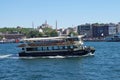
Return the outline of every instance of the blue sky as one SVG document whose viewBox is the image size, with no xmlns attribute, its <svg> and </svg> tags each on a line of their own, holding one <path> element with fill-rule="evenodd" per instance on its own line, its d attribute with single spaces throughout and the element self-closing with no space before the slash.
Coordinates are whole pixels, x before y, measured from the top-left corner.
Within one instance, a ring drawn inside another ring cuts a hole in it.
<svg viewBox="0 0 120 80">
<path fill-rule="evenodd" d="M 97 23 L 95 22 L 102 23 L 107 23 L 111 22 L 115 23 L 120 22 L 120 0 L 0 0 L 0 27 L 14 27 L 18 26 L 27 27 L 32 27 L 32 22 L 34 22 L 34 26 L 38 26 L 45 22 L 46 19 L 48 23 L 48 24 L 53 25 L 51 26 L 55 27 L 55 21 L 57 20 L 59 28 L 68 27 L 74 26 L 87 23 Z"/>
</svg>

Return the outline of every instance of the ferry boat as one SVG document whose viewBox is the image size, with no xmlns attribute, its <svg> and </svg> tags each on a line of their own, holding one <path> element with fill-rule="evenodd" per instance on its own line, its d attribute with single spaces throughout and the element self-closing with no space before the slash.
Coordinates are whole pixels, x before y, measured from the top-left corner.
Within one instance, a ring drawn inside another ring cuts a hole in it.
<svg viewBox="0 0 120 80">
<path fill-rule="evenodd" d="M 67 56 L 65 57 L 70 56 L 80 56 L 84 55 L 91 54 L 93 55 L 95 51 L 96 50 L 92 47 L 88 46 L 88 47 L 83 45 L 82 36 L 76 36 L 72 37 L 68 36 L 62 36 L 58 37 L 54 37 L 40 38 L 30 38 L 22 40 L 25 42 L 21 44 L 18 47 L 22 48 L 22 50 L 23 51 L 19 52 L 19 56 L 22 57 L 37 57 L 52 56 Z"/>
</svg>

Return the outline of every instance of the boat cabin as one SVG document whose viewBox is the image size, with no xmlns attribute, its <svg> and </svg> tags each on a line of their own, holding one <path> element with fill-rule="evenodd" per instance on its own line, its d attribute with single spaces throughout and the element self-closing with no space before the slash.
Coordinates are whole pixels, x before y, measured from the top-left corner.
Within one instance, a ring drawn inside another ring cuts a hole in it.
<svg viewBox="0 0 120 80">
<path fill-rule="evenodd" d="M 19 45 L 19 47 L 21 47 L 23 51 L 28 52 L 28 53 L 31 52 L 42 52 L 57 51 L 62 51 L 60 50 L 65 51 L 72 50 L 78 47 L 81 47 L 79 46 L 83 44 L 83 43 L 81 39 L 81 37 L 51 37 L 47 38 L 34 38 L 24 39 L 24 44 Z"/>
</svg>

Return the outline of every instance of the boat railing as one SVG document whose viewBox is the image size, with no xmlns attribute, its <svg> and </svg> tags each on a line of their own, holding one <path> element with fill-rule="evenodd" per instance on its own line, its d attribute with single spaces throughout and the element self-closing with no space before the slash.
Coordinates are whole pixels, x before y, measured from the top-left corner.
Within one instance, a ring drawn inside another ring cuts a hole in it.
<svg viewBox="0 0 120 80">
<path fill-rule="evenodd" d="M 67 42 L 63 41 L 65 42 L 61 41 L 59 42 L 57 41 L 55 42 L 27 42 L 29 43 L 19 45 L 18 47 L 25 47 L 25 46 L 29 47 L 27 46 L 31 47 L 35 46 L 33 47 L 38 46 L 52 46 L 59 45 L 57 46 L 62 45 L 72 45 L 76 44 L 77 45 L 74 41 L 65 41 Z"/>
<path fill-rule="evenodd" d="M 38 44 L 34 43 L 29 43 L 28 46 L 50 46 L 59 45 L 57 46 L 62 45 L 72 45 L 74 43 L 72 42 L 65 42 L 61 43 L 46 43 L 48 44 L 44 43 L 36 43 Z"/>
</svg>

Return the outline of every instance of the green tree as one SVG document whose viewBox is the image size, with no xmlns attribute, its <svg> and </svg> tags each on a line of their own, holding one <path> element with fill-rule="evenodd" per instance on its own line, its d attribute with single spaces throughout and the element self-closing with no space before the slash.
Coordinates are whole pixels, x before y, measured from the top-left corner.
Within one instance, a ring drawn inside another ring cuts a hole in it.
<svg viewBox="0 0 120 80">
<path fill-rule="evenodd" d="M 9 34 L 16 32 L 26 35 L 33 29 L 31 28 L 8 28 L 4 27 L 6 28 L 0 28 L 0 32 L 5 33 L 11 33 Z"/>
<path fill-rule="evenodd" d="M 50 33 L 50 36 L 53 37 L 58 36 L 58 34 L 56 30 L 52 30 Z"/>
<path fill-rule="evenodd" d="M 37 37 L 39 32 L 34 30 L 29 32 L 28 31 L 27 37 L 31 38 L 36 37 Z"/>
<path fill-rule="evenodd" d="M 43 29 L 43 33 L 48 36 L 50 36 L 50 34 L 52 30 L 52 28 L 46 28 L 48 27 L 44 28 Z"/>
<path fill-rule="evenodd" d="M 43 33 L 47 36 L 52 36 L 50 37 L 58 36 L 57 31 L 52 29 L 53 28 L 43 28 Z"/>
<path fill-rule="evenodd" d="M 58 36 L 57 31 L 52 29 L 53 28 L 43 28 L 43 33 L 31 28 L 11 28 L 3 27 L 5 28 L 0 28 L 0 32 L 4 33 L 8 33 L 11 34 L 15 32 L 17 32 L 26 36 L 27 37 L 42 37 L 43 35 L 48 36 Z"/>
<path fill-rule="evenodd" d="M 43 35 L 43 33 L 39 32 L 38 37 L 42 37 Z"/>
</svg>

